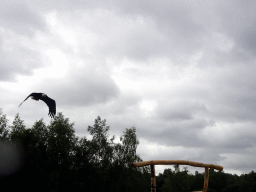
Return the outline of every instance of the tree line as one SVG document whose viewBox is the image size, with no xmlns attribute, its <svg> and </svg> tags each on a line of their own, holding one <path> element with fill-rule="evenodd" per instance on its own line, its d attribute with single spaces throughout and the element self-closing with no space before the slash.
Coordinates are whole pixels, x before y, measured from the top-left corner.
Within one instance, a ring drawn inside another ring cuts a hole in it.
<svg viewBox="0 0 256 192">
<path fill-rule="evenodd" d="M 194 175 L 188 172 L 188 167 L 184 167 L 183 170 L 180 170 L 179 165 L 174 165 L 174 169 L 165 169 L 163 173 L 160 173 L 157 177 L 156 184 L 158 192 L 182 192 L 199 191 L 203 191 L 204 177 L 204 173 L 200 173 L 196 170 Z M 253 171 L 247 174 L 243 174 L 239 176 L 235 174 L 224 173 L 224 171 L 216 171 L 213 169 L 209 169 L 209 179 L 208 192 L 256 192 L 256 173 Z"/>
<path fill-rule="evenodd" d="M 111 127 L 106 124 L 106 120 L 98 116 L 95 120 L 93 125 L 87 127 L 87 131 L 91 136 L 91 140 L 84 137 L 80 138 L 75 135 L 74 123 L 71 123 L 62 113 L 58 113 L 48 126 L 42 119 L 35 122 L 31 128 L 27 128 L 24 122 L 17 113 L 11 125 L 10 126 L 5 114 L 0 109 L 0 187 L 7 190 L 46 191 L 56 192 L 61 191 L 107 191 L 112 192 L 123 191 L 146 192 L 150 191 L 150 171 L 149 167 L 132 168 L 130 163 L 142 161 L 140 157 L 136 152 L 139 141 L 136 135 L 136 127 L 131 127 L 124 130 L 119 143 L 114 143 L 115 136 L 110 136 L 109 131 Z M 200 173 L 190 174 L 186 166 L 182 171 L 179 166 L 175 164 L 174 169 L 165 169 L 163 173 L 157 176 L 157 191 L 163 192 L 190 191 L 202 190 L 204 178 L 204 173 Z M 209 192 L 230 191 L 239 192 L 248 191 L 256 191 L 256 174 L 253 172 L 239 176 L 233 175 L 218 171 L 210 170 Z"/>
</svg>

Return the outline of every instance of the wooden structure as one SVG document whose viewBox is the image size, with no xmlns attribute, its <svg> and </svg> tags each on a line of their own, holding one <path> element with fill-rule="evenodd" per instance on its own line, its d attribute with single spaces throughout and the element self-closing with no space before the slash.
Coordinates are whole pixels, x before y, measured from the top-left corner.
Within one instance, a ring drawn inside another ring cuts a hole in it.
<svg viewBox="0 0 256 192">
<path fill-rule="evenodd" d="M 183 160 L 154 160 L 150 161 L 137 162 L 130 164 L 134 167 L 140 167 L 150 165 L 151 169 L 151 192 L 156 192 L 156 182 L 155 169 L 155 165 L 188 165 L 196 167 L 204 167 L 205 169 L 204 182 L 203 191 L 201 192 L 207 192 L 209 179 L 209 168 L 214 169 L 221 171 L 223 170 L 223 167 L 218 165 L 210 164 L 205 164 L 191 161 Z"/>
</svg>

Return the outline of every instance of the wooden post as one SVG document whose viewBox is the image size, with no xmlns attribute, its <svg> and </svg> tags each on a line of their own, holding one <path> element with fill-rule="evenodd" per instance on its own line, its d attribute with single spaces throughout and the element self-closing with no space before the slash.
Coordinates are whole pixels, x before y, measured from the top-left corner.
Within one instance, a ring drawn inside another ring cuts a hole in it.
<svg viewBox="0 0 256 192">
<path fill-rule="evenodd" d="M 207 167 L 205 167 L 204 183 L 203 192 L 207 192 L 209 179 L 209 168 Z"/>
<path fill-rule="evenodd" d="M 151 192 L 156 192 L 156 182 L 155 169 L 155 165 L 153 164 L 150 165 L 151 169 Z"/>
</svg>

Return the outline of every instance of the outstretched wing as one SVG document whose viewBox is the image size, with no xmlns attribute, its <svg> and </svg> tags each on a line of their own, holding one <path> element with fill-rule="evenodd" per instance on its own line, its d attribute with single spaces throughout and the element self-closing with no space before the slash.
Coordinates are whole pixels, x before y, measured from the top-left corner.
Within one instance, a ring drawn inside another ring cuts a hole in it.
<svg viewBox="0 0 256 192">
<path fill-rule="evenodd" d="M 46 103 L 49 108 L 49 112 L 48 114 L 51 118 L 55 118 L 54 117 L 56 113 L 56 104 L 55 100 L 52 99 L 47 96 L 42 96 L 44 97 L 39 98 Z"/>
<path fill-rule="evenodd" d="M 18 107 L 20 107 L 21 106 L 23 102 L 24 102 L 34 93 L 31 93 Z"/>
</svg>

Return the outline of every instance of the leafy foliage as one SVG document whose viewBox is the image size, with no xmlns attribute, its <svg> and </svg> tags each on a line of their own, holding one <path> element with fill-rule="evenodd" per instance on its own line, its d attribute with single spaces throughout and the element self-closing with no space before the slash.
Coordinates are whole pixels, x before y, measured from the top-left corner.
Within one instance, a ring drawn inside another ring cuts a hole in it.
<svg viewBox="0 0 256 192">
<path fill-rule="evenodd" d="M 91 146 L 92 146 L 94 151 L 92 159 L 95 164 L 97 164 L 98 167 L 103 167 L 105 168 L 109 166 L 109 162 L 110 164 L 113 160 L 113 150 L 112 143 L 113 145 L 114 135 L 110 140 L 108 139 L 109 135 L 108 130 L 109 132 L 110 127 L 106 125 L 106 120 L 100 120 L 102 119 L 98 116 L 95 120 L 95 122 L 94 126 L 88 126 L 88 130 L 89 132 L 92 136 Z"/>
<path fill-rule="evenodd" d="M 3 189 L 6 188 L 11 191 L 20 190 L 33 191 L 37 190 L 42 191 L 49 191 L 53 192 L 70 190 L 75 191 L 107 191 L 111 192 L 122 191 L 132 191 L 137 192 L 150 191 L 150 176 L 148 167 L 138 168 L 131 168 L 131 163 L 143 161 L 136 152 L 139 141 L 136 135 L 136 127 L 126 128 L 120 139 L 120 143 L 114 143 L 115 136 L 110 137 L 109 131 L 111 127 L 107 125 L 105 118 L 103 121 L 100 117 L 96 118 L 93 126 L 88 126 L 87 130 L 92 137 L 91 141 L 85 137 L 79 139 L 75 134 L 74 124 L 60 112 L 47 126 L 42 119 L 36 121 L 30 129 L 26 127 L 24 121 L 20 119 L 19 114 L 16 115 L 10 127 L 5 114 L 0 110 L 0 156 L 2 160 L 0 164 L 0 184 Z M 187 167 L 180 170 L 179 165 L 174 165 L 174 169 L 167 169 L 162 173 L 157 176 L 157 192 L 196 191 L 202 191 L 204 180 L 204 173 L 200 173 L 190 174 Z M 253 171 L 248 174 L 242 174 L 241 176 L 233 175 L 218 171 L 210 170 L 208 192 L 252 192 L 256 191 L 256 173 Z"/>
<path fill-rule="evenodd" d="M 133 162 L 137 162 L 142 161 L 140 157 L 136 154 L 136 150 L 139 143 L 139 142 L 136 136 L 136 129 L 137 128 L 133 127 L 129 129 L 128 128 L 123 132 L 124 134 L 125 135 L 121 136 L 120 140 L 122 144 L 120 144 L 116 145 L 115 149 L 116 155 L 116 162 L 117 160 L 119 164 L 121 164 L 126 167 L 130 167 L 130 163 Z"/>
<path fill-rule="evenodd" d="M 31 187 L 35 185 L 43 191 L 62 191 L 68 189 L 77 191 L 148 191 L 149 187 L 150 175 L 146 172 L 137 171 L 136 169 L 131 168 L 130 164 L 136 160 L 141 160 L 136 153 L 136 148 L 139 143 L 136 137 L 136 130 L 134 127 L 125 131 L 122 137 L 122 143 L 114 143 L 115 136 L 109 137 L 109 133 L 110 127 L 106 124 L 106 120 L 101 120 L 101 118 L 97 117 L 93 126 L 88 126 L 88 132 L 93 136 L 90 141 L 86 137 L 82 138 L 78 138 L 75 134 L 74 123 L 70 123 L 69 119 L 64 117 L 63 113 L 58 113 L 48 126 L 44 123 L 43 119 L 35 122 L 32 128 L 26 128 L 24 121 L 20 119 L 19 114 L 16 115 L 11 126 L 8 127 L 7 123 L 6 116 L 1 113 L 0 120 L 3 130 L 1 136 L 10 142 L 12 146 L 19 146 L 23 154 L 20 160 L 20 167 L 15 173 L 11 172 L 0 175 L 0 183 L 2 187 L 7 187 L 11 190 L 17 190 L 15 186 L 22 190 L 23 188 L 27 191 L 33 191 L 36 189 Z M 18 185 L 11 185 L 15 183 Z"/>
<path fill-rule="evenodd" d="M 7 117 L 6 119 L 6 115 L 3 115 L 2 109 L 0 109 L 0 140 L 2 140 L 7 139 L 9 131 L 7 126 L 8 122 Z"/>
<path fill-rule="evenodd" d="M 173 172 L 171 169 L 167 169 L 164 171 L 164 175 L 160 174 L 159 177 L 162 181 L 161 185 L 161 190 L 165 192 L 166 191 L 181 192 L 179 191 L 189 192 L 191 188 L 191 186 L 194 180 L 194 178 L 192 175 L 188 174 L 188 170 L 186 166 L 181 172 L 178 165 L 174 165 L 175 170 Z"/>
</svg>

